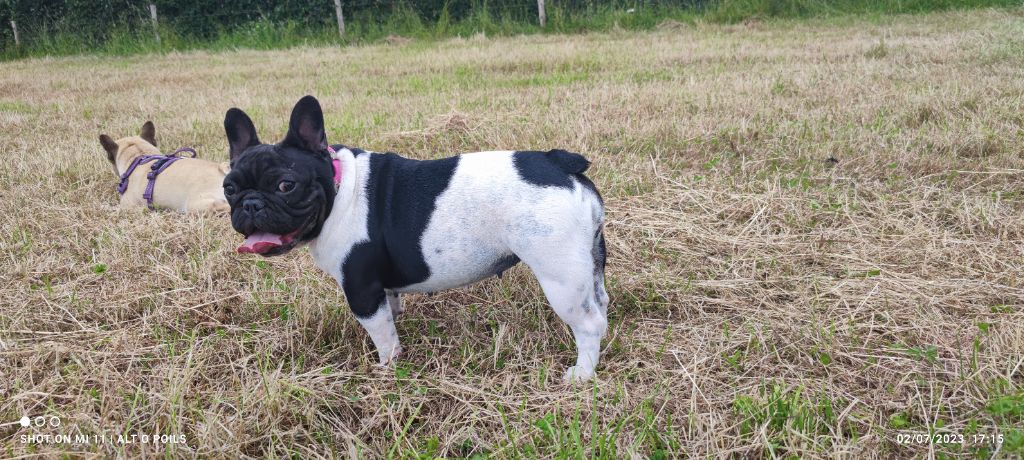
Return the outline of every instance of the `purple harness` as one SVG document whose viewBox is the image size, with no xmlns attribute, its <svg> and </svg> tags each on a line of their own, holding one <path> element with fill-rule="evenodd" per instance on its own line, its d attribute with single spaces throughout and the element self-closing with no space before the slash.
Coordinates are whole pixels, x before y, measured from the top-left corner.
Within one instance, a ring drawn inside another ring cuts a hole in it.
<svg viewBox="0 0 1024 460">
<path fill-rule="evenodd" d="M 183 157 L 177 156 L 183 152 L 190 152 L 192 158 L 196 158 L 196 151 L 188 147 L 182 147 L 167 155 L 146 155 L 135 158 L 127 169 L 120 177 L 120 182 L 117 188 L 119 195 L 123 195 L 126 191 L 128 186 L 128 179 L 137 167 L 151 161 L 156 160 L 151 166 L 151 170 L 147 175 L 148 182 L 143 197 L 147 200 L 147 205 L 150 210 L 154 210 L 153 199 L 153 192 L 157 176 L 166 169 L 173 163 Z"/>
</svg>

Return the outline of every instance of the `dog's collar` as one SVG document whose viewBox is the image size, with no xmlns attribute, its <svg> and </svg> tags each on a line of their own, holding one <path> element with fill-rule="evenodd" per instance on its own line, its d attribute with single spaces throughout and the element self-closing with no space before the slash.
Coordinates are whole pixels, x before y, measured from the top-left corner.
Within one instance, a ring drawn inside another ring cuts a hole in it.
<svg viewBox="0 0 1024 460">
<path fill-rule="evenodd" d="M 196 158 L 196 151 L 188 147 L 182 147 L 167 155 L 147 155 L 136 157 L 125 171 L 120 177 L 120 181 L 117 188 L 119 195 L 123 195 L 127 190 L 129 178 L 138 166 L 156 160 L 147 176 L 148 182 L 143 195 L 149 209 L 154 211 L 153 198 L 153 193 L 155 186 L 156 177 L 173 163 L 182 158 L 179 154 L 185 152 L 191 153 L 192 158 Z"/>
<path fill-rule="evenodd" d="M 334 172 L 333 180 L 336 188 L 340 187 L 341 175 L 341 162 L 337 152 L 333 147 L 329 146 L 328 145 L 327 149 L 330 154 L 332 160 L 332 164 Z"/>
</svg>

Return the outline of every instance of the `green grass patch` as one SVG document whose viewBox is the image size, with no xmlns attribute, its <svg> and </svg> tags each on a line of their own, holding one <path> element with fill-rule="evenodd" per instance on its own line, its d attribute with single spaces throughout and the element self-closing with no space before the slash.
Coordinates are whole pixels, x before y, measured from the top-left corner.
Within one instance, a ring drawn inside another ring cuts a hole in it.
<svg viewBox="0 0 1024 460">
<path fill-rule="evenodd" d="M 788 446 L 800 444 L 806 439 L 814 440 L 822 447 L 826 447 L 835 440 L 831 433 L 855 436 L 855 433 L 844 433 L 839 429 L 836 413 L 846 406 L 842 401 L 837 401 L 825 394 L 813 394 L 800 387 L 788 387 L 780 383 L 765 383 L 754 394 L 737 396 L 733 402 L 733 411 L 741 420 L 738 429 L 743 438 L 753 438 L 764 430 L 774 455 L 779 455 L 789 450 Z"/>
<path fill-rule="evenodd" d="M 1005 0 L 907 0 L 903 1 L 883 0 L 724 0 L 716 2 L 707 11 L 703 17 L 714 22 L 732 23 L 752 19 L 779 18 L 803 18 L 824 16 L 867 15 L 919 13 L 956 9 L 1019 6 L 1017 2 Z"/>
<path fill-rule="evenodd" d="M 985 407 L 986 412 L 999 419 L 1012 423 L 1024 424 L 1024 390 L 1013 394 L 1004 395 L 993 397 L 989 400 Z"/>
<path fill-rule="evenodd" d="M 21 114 L 30 114 L 36 111 L 29 105 L 25 103 L 18 101 L 0 101 L 0 112 L 16 113 Z"/>
</svg>

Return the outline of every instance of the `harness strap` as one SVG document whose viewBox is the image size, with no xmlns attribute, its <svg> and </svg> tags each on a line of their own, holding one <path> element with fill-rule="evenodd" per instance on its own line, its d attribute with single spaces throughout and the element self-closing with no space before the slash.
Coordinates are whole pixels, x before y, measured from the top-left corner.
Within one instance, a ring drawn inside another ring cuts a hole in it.
<svg viewBox="0 0 1024 460">
<path fill-rule="evenodd" d="M 153 203 L 153 193 L 157 176 L 176 161 L 182 158 L 179 154 L 184 153 L 191 153 L 191 158 L 195 158 L 197 154 L 195 150 L 189 147 L 182 147 L 167 155 L 147 155 L 138 157 L 134 159 L 125 172 L 121 175 L 119 184 L 117 188 L 119 194 L 122 195 L 126 192 L 128 184 L 128 179 L 137 167 L 148 162 L 156 160 L 151 166 L 151 170 L 147 175 L 148 182 L 145 190 L 143 196 L 147 203 L 147 207 L 151 210 L 155 210 Z"/>
<path fill-rule="evenodd" d="M 136 157 L 125 171 L 120 177 L 120 181 L 117 190 L 119 195 L 123 195 L 126 191 L 128 184 L 128 179 L 130 176 L 139 165 L 157 158 L 157 156 L 152 156 L 149 155 L 145 156 Z"/>
<path fill-rule="evenodd" d="M 151 170 L 147 175 L 148 183 L 142 197 L 146 200 L 148 208 L 151 210 L 155 209 L 153 202 L 153 193 L 157 176 L 180 158 L 178 157 L 166 157 L 153 163 Z"/>
</svg>

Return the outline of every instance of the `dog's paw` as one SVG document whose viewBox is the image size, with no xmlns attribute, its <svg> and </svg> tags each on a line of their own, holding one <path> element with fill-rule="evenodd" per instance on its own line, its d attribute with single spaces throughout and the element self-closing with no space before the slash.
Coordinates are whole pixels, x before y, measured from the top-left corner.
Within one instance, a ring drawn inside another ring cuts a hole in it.
<svg viewBox="0 0 1024 460">
<path fill-rule="evenodd" d="M 390 367 L 396 363 L 403 350 L 402 347 L 399 346 L 386 353 L 379 353 L 380 361 L 378 365 L 380 367 Z"/>
<path fill-rule="evenodd" d="M 563 378 L 564 382 L 569 384 L 586 382 L 590 380 L 594 377 L 595 373 L 593 369 L 586 369 L 580 366 L 572 366 L 567 369 Z"/>
</svg>

